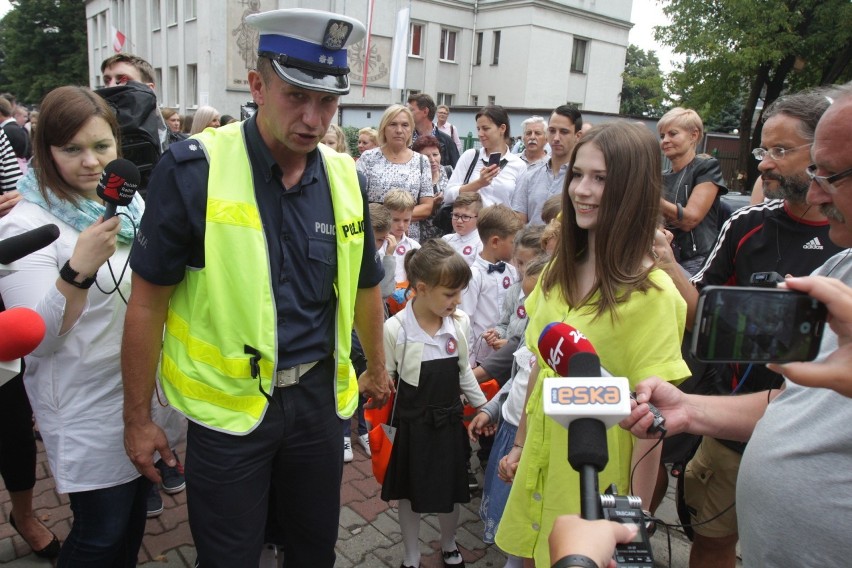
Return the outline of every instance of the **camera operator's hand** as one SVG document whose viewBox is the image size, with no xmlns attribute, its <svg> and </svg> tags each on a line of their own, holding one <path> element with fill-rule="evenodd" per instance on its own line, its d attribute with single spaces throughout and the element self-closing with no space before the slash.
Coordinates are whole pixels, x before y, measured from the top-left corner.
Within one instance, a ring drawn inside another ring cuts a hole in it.
<svg viewBox="0 0 852 568">
<path fill-rule="evenodd" d="M 784 283 L 787 288 L 807 293 L 827 306 L 829 314 L 828 324 L 838 337 L 838 348 L 825 359 L 819 362 L 798 362 L 781 365 L 771 364 L 766 366 L 772 370 L 803 386 L 828 388 L 848 397 L 852 397 L 852 375 L 848 372 L 852 365 L 852 289 L 841 281 L 833 278 L 817 276 L 795 278 L 789 276 Z"/>
<path fill-rule="evenodd" d="M 651 377 L 637 384 L 636 389 L 636 401 L 631 400 L 632 410 L 630 415 L 620 422 L 620 426 L 629 431 L 638 438 L 657 438 L 659 434 L 649 434 L 648 429 L 653 424 L 654 416 L 650 411 L 646 401 L 654 404 L 666 420 L 667 437 L 687 431 L 689 421 L 689 409 L 687 397 L 677 387 L 656 377 Z"/>
<path fill-rule="evenodd" d="M 616 567 L 615 562 L 612 557 L 617 543 L 627 543 L 634 538 L 638 530 L 636 525 L 603 520 L 590 521 L 582 519 L 575 515 L 563 515 L 556 518 L 549 537 L 550 551 L 550 558 L 554 563 L 568 555 L 581 555 L 586 556 L 596 562 L 599 567 Z"/>
</svg>

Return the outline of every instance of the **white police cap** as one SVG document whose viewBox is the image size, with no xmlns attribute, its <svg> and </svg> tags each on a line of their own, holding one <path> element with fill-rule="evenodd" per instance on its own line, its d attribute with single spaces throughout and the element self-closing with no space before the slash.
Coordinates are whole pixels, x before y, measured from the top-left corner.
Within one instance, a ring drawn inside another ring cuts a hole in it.
<svg viewBox="0 0 852 568">
<path fill-rule="evenodd" d="M 364 25 L 356 19 L 318 10 L 296 8 L 274 10 L 246 16 L 246 23 L 258 29 L 260 33 L 258 55 L 269 58 L 274 69 L 280 78 L 288 83 L 311 90 L 346 95 L 350 89 L 346 47 L 361 40 L 367 34 Z"/>
</svg>

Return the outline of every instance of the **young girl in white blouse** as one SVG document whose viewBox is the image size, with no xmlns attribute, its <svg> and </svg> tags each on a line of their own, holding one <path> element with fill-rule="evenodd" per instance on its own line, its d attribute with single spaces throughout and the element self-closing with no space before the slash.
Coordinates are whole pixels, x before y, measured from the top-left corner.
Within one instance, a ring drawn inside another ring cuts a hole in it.
<svg viewBox="0 0 852 568">
<path fill-rule="evenodd" d="M 470 326 L 468 316 L 457 309 L 461 295 L 471 276 L 467 263 L 445 242 L 434 239 L 407 254 L 405 268 L 415 295 L 402 311 L 385 323 L 384 339 L 388 372 L 399 378 L 392 422 L 398 428 L 382 491 L 382 500 L 399 500 L 399 519 L 405 554 L 402 567 L 417 567 L 420 561 L 419 540 L 420 513 L 437 513 L 441 530 L 441 546 L 444 565 L 461 567 L 464 563 L 455 541 L 455 533 L 459 517 L 459 504 L 470 500 L 465 463 L 466 434 L 462 422 L 463 407 L 459 395 L 462 391 L 473 407 L 481 407 L 486 401 L 468 364 L 467 352 L 470 340 Z"/>
</svg>

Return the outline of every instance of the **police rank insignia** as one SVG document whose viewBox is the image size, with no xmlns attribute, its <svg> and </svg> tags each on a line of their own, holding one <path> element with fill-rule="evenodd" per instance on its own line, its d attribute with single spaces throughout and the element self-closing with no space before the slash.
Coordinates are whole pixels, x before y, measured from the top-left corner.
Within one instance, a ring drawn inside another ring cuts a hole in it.
<svg viewBox="0 0 852 568">
<path fill-rule="evenodd" d="M 338 50 L 342 48 L 352 31 L 352 27 L 346 22 L 339 20 L 330 20 L 325 31 L 322 44 L 324 48 L 331 50 Z"/>
</svg>

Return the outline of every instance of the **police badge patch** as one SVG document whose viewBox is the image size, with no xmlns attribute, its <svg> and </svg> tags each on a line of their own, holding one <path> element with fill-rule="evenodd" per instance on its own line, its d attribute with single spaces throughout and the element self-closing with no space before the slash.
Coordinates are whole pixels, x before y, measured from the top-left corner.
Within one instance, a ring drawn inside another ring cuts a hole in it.
<svg viewBox="0 0 852 568">
<path fill-rule="evenodd" d="M 339 20 L 330 20 L 327 24 L 322 43 L 323 47 L 330 50 L 338 50 L 342 48 L 352 31 L 352 27 L 346 22 Z"/>
</svg>

